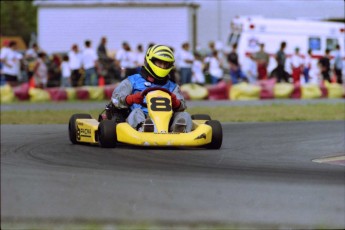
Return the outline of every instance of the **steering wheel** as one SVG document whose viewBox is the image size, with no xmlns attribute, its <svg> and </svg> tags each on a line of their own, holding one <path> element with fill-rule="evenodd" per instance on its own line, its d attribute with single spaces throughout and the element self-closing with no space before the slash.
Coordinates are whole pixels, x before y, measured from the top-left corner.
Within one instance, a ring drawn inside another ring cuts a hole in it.
<svg viewBox="0 0 345 230">
<path fill-rule="evenodd" d="M 146 95 L 150 92 L 158 90 L 160 90 L 171 95 L 171 93 L 168 89 L 160 87 L 150 87 L 152 88 L 147 88 L 143 91 L 141 93 L 142 96 L 145 97 L 146 97 Z M 141 105 L 145 107 L 147 107 L 147 103 L 142 102 Z"/>
<path fill-rule="evenodd" d="M 160 90 L 169 94 L 170 96 L 171 94 L 171 93 L 168 89 L 160 87 L 152 87 L 150 88 L 146 88 L 143 92 L 142 90 L 141 94 L 144 98 L 149 92 L 153 91 Z"/>
</svg>

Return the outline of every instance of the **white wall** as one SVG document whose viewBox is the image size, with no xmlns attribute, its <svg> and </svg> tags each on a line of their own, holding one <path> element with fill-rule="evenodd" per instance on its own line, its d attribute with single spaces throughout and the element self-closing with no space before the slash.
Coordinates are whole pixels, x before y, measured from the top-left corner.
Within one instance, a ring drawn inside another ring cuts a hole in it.
<svg viewBox="0 0 345 230">
<path fill-rule="evenodd" d="M 120 48 L 123 41 L 128 41 L 133 49 L 140 43 L 146 47 L 148 43 L 153 42 L 157 43 L 168 44 L 176 48 L 180 47 L 181 43 L 191 39 L 188 8 L 184 7 L 154 8 L 142 7 L 143 8 L 129 7 L 122 7 L 118 8 L 110 7 L 58 7 L 54 8 L 46 7 L 42 7 L 39 11 L 39 21 L 38 34 L 40 46 L 49 53 L 56 52 L 60 52 L 69 50 L 72 44 L 77 43 L 82 49 L 85 40 L 88 39 L 92 41 L 94 49 L 98 46 L 101 37 L 105 35 L 108 39 L 107 49 L 112 50 L 116 50 Z"/>
</svg>

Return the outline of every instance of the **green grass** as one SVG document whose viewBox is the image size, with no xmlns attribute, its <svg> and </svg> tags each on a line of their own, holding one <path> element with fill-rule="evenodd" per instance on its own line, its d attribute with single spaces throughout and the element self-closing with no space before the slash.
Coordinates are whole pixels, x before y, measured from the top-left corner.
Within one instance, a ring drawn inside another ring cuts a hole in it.
<svg viewBox="0 0 345 230">
<path fill-rule="evenodd" d="M 197 107 L 189 108 L 188 111 L 191 114 L 209 114 L 211 118 L 223 122 L 269 122 L 292 121 L 311 121 L 334 120 L 345 120 L 345 108 L 343 103 L 333 104 L 323 104 L 294 105 L 285 105 L 279 104 L 260 106 L 245 106 L 213 107 Z M 96 120 L 101 109 L 88 111 L 82 110 L 61 110 L 31 111 L 7 111 L 1 112 L 1 124 L 67 124 L 71 115 L 75 113 L 90 113 Z"/>
</svg>

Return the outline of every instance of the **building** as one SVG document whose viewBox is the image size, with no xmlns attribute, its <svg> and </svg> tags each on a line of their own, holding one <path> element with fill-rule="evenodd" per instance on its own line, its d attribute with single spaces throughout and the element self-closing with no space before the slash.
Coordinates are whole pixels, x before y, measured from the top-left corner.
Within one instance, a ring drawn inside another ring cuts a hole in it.
<svg viewBox="0 0 345 230">
<path fill-rule="evenodd" d="M 165 2 L 103 1 L 36 1 L 34 2 L 38 7 L 38 42 L 42 48 L 49 53 L 60 52 L 64 52 L 70 48 L 72 44 L 77 43 L 81 48 L 86 39 L 91 40 L 94 48 L 99 44 L 101 37 L 105 36 L 108 40 L 107 46 L 109 50 L 118 50 L 124 41 L 128 42 L 133 50 L 138 44 L 142 44 L 145 48 L 149 43 L 159 43 L 169 45 L 176 49 L 180 47 L 183 42 L 189 42 L 193 45 L 197 43 L 196 18 L 196 12 L 198 8 L 198 4 L 183 1 Z"/>
<path fill-rule="evenodd" d="M 84 0 L 78 1 L 66 0 L 62 1 L 52 0 L 37 0 L 33 3 L 38 6 L 38 43 L 49 52 L 62 51 L 70 47 L 72 43 L 82 44 L 85 39 L 91 39 L 95 46 L 103 35 L 108 37 L 108 46 L 110 50 L 120 49 L 122 41 L 128 41 L 133 47 L 140 42 L 145 46 L 148 42 L 153 42 L 169 44 L 175 48 L 179 48 L 182 42 L 189 41 L 192 45 L 205 48 L 210 40 L 226 43 L 230 32 L 230 22 L 235 16 L 252 15 L 258 15 L 270 18 L 282 18 L 291 19 L 302 18 L 322 20 L 337 19 L 344 19 L 344 1 L 312 0 L 285 1 L 281 0 L 245 0 L 241 1 L 229 0 L 101 0 Z"/>
</svg>

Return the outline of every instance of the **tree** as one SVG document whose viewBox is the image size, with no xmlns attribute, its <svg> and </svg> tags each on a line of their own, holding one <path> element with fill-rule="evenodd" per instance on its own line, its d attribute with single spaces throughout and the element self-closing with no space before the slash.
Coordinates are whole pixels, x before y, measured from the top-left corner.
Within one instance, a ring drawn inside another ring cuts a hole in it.
<svg viewBox="0 0 345 230">
<path fill-rule="evenodd" d="M 30 41 L 31 33 L 37 33 L 37 7 L 33 5 L 33 1 L 31 0 L 26 1 L 14 0 L 1 0 L 0 3 L 1 20 L 0 23 L 0 34 L 4 36 L 21 36 L 28 46 Z"/>
</svg>

